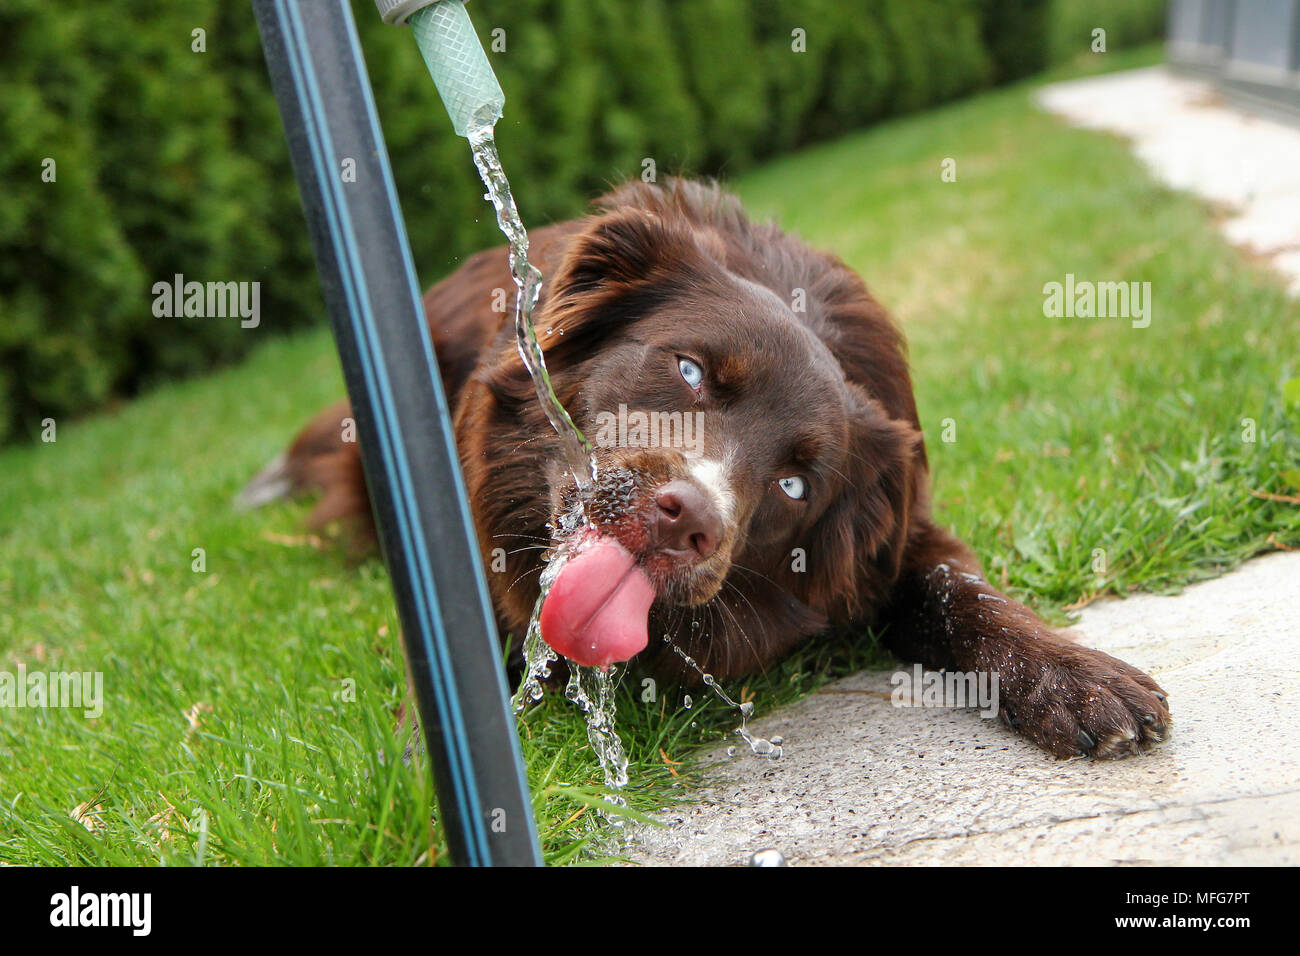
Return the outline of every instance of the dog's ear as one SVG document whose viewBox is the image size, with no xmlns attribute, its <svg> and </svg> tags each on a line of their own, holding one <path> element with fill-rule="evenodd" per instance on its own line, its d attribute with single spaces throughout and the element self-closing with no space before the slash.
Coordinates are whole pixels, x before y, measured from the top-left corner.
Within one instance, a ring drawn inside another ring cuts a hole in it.
<svg viewBox="0 0 1300 956">
<path fill-rule="evenodd" d="M 553 331 L 544 344 L 548 361 L 554 361 L 558 367 L 596 355 L 606 337 L 621 333 L 655 307 L 687 291 L 721 281 L 722 270 L 691 229 L 643 208 L 623 208 L 592 218 L 570 244 L 555 275 L 543 287 L 540 324 Z"/>
<path fill-rule="evenodd" d="M 650 210 L 625 206 L 585 219 L 580 231 L 569 240 L 558 268 L 544 282 L 533 325 L 548 330 L 542 344 L 556 393 L 566 405 L 573 402 L 581 377 L 567 374 L 597 354 L 606 338 L 626 330 L 655 306 L 679 296 L 683 290 L 722 281 L 723 273 L 716 256 L 718 250 L 706 251 L 707 237 L 698 239 L 693 228 Z M 491 388 L 498 399 L 519 406 L 533 405 L 534 387 L 513 343 L 496 351 L 492 361 L 481 361 L 474 378 Z"/>
<path fill-rule="evenodd" d="M 844 622 L 883 599 L 899 573 L 915 508 L 919 505 L 921 481 L 924 471 L 921 434 L 911 423 L 890 417 L 878 402 L 870 398 L 856 385 L 849 385 L 854 397 L 851 409 L 846 486 L 841 495 L 814 528 L 811 544 L 815 566 L 807 581 L 809 603 L 824 610 L 833 620 Z"/>
<path fill-rule="evenodd" d="M 591 304 L 591 298 L 610 300 L 654 289 L 656 295 L 664 296 L 707 268 L 707 259 L 691 230 L 667 221 L 656 213 L 636 208 L 624 208 L 590 219 L 585 230 L 575 237 L 550 284 L 550 300 L 580 298 Z"/>
</svg>

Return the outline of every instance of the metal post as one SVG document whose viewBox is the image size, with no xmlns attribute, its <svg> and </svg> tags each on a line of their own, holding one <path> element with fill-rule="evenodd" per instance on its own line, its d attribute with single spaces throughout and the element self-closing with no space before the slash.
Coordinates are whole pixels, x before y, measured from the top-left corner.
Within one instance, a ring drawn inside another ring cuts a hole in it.
<svg viewBox="0 0 1300 956">
<path fill-rule="evenodd" d="M 366 477 L 403 630 L 410 673 L 433 766 L 441 817 L 454 863 L 470 865 L 539 865 L 541 859 L 513 715 L 510 710 L 495 622 L 457 456 L 448 406 L 439 378 L 386 151 L 351 12 L 346 0 L 253 0 L 273 87 L 281 112 L 359 435 Z M 340 175 L 345 158 L 355 162 L 355 180 Z"/>
</svg>

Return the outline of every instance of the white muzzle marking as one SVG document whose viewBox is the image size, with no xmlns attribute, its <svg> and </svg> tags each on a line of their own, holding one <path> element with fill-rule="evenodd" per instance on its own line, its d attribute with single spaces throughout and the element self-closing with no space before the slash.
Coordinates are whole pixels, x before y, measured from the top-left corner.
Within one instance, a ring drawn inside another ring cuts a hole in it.
<svg viewBox="0 0 1300 956">
<path fill-rule="evenodd" d="M 691 477 L 708 493 L 723 520 L 724 524 L 729 524 L 734 510 L 735 499 L 726 475 L 726 471 L 723 462 L 710 459 L 698 459 L 691 462 L 689 469 Z"/>
</svg>

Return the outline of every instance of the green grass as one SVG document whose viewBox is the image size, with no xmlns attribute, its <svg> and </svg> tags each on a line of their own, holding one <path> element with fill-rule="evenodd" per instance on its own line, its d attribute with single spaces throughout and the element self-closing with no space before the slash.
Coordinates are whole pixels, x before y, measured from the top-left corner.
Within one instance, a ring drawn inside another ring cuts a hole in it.
<svg viewBox="0 0 1300 956">
<path fill-rule="evenodd" d="M 1275 545 L 1300 543 L 1300 508 L 1250 493 L 1295 494 L 1279 476 L 1297 460 L 1281 407 L 1281 384 L 1295 373 L 1300 311 L 1274 280 L 1222 243 L 1203 205 L 1151 183 L 1119 141 L 1065 128 L 1030 107 L 1026 85 L 897 122 L 776 162 L 734 184 L 748 203 L 857 267 L 907 328 L 935 480 L 936 512 L 973 543 L 996 580 L 1059 620 L 1064 607 L 1100 594 L 1175 587 Z M 229 499 L 313 411 L 342 392 L 329 337 L 318 333 L 267 343 L 241 368 L 165 387 L 110 414 L 60 425 L 57 443 L 0 452 L 0 670 L 102 670 L 107 705 L 97 721 L 68 710 L 0 710 L 0 862 L 24 864 L 424 864 L 442 859 L 443 839 L 428 817 L 432 790 L 424 764 L 404 765 L 393 725 L 405 688 L 395 617 L 383 570 L 374 560 L 353 569 L 330 541 L 317 548 L 302 532 L 303 505 L 236 514 Z M 545 852 L 550 863 L 591 861 L 608 851 L 591 805 L 599 799 L 599 775 L 575 710 L 557 696 L 529 714 L 521 731 Z M 632 757 L 629 806 L 644 812 L 690 796 L 700 769 L 672 765 L 735 724 L 710 698 L 687 710 L 674 689 L 644 705 L 634 689 L 622 693 L 619 724 Z M 1083 279 L 1151 281 L 1156 308 L 1150 329 L 1131 329 L 1125 320 L 1044 319 L 1041 286 L 1070 272 Z M 868 636 L 844 636 L 803 652 L 735 693 L 753 694 L 760 714 L 880 655 Z M 957 182 L 940 182 L 943 158 L 957 159 Z M 1241 441 L 1243 417 L 1257 421 L 1258 442 Z M 1150 51 L 1109 59 L 1111 67 L 1150 60 Z M 205 549 L 206 572 L 192 571 L 193 548 Z M 953 419 L 957 441 L 941 442 L 942 420 Z M 1106 572 L 1093 570 L 1096 548 L 1106 552 Z"/>
</svg>

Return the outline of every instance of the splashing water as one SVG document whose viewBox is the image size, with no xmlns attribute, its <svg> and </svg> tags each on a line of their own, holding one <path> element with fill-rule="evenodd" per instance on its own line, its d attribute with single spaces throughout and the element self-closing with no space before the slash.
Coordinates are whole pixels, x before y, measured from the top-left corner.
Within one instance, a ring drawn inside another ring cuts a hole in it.
<svg viewBox="0 0 1300 956">
<path fill-rule="evenodd" d="M 566 698 L 578 705 L 586 716 L 588 740 L 602 767 L 606 786 L 617 792 L 628 784 L 628 758 L 615 728 L 616 694 L 621 678 L 621 670 L 614 664 L 605 669 L 570 664 L 570 677 L 565 692 Z M 626 807 L 626 800 L 616 792 L 605 796 L 606 801 L 617 807 Z M 603 814 L 609 822 L 618 827 L 624 823 L 617 815 Z"/>
<path fill-rule="evenodd" d="M 589 443 L 554 392 L 531 316 L 540 296 L 542 275 L 528 260 L 528 239 L 495 145 L 492 126 L 471 129 L 468 136 L 476 165 L 496 212 L 497 223 L 509 243 L 509 264 L 516 287 L 515 326 L 517 349 L 533 381 L 538 401 L 558 436 L 578 491 L 576 507 L 564 516 L 561 531 L 566 537 L 585 524 L 584 501 L 591 493 L 596 477 L 596 465 Z M 615 729 L 615 696 L 621 674 L 617 668 L 588 668 L 570 662 L 570 679 L 565 693 L 585 714 L 589 742 L 600 763 L 606 787 L 617 791 L 626 785 L 628 759 Z M 542 640 L 539 612 L 568 555 L 562 547 L 551 559 L 541 577 L 539 594 L 524 641 L 525 673 L 512 702 L 518 715 L 529 703 L 539 701 L 558 655 Z M 606 797 L 615 806 L 626 806 L 624 799 L 615 793 Z M 608 817 L 613 823 L 622 825 L 618 818 Z"/>
<path fill-rule="evenodd" d="M 540 613 L 549 591 L 563 564 L 563 560 L 552 559 L 544 569 L 541 576 L 539 597 L 535 603 L 523 645 L 525 668 L 522 680 L 512 699 L 515 713 L 519 715 L 529 703 L 540 701 L 544 692 L 543 682 L 552 675 L 551 665 L 558 659 L 558 655 L 546 643 L 542 637 L 540 627 Z"/>
<path fill-rule="evenodd" d="M 739 703 L 728 695 L 713 676 L 703 670 L 693 658 L 671 641 L 671 635 L 666 633 L 663 639 L 679 657 L 699 674 L 704 684 L 727 705 L 739 712 L 741 716 L 741 726 L 733 731 L 748 743 L 754 754 L 774 758 L 783 756 L 782 738 L 778 737 L 769 740 L 751 733 L 747 726 L 747 721 L 753 712 L 753 702 Z M 728 756 L 732 756 L 735 750 L 728 748 Z"/>
</svg>

